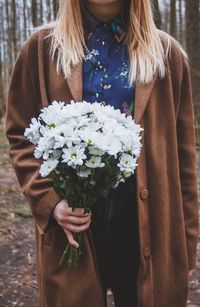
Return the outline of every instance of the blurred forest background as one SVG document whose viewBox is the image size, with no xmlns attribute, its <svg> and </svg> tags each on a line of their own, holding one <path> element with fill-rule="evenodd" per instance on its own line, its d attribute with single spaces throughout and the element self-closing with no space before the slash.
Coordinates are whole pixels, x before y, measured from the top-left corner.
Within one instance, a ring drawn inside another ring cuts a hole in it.
<svg viewBox="0 0 200 307">
<path fill-rule="evenodd" d="M 56 17 L 58 5 L 58 0 L 0 0 L 0 117 L 5 113 L 5 103 L 8 85 L 12 69 L 19 49 L 22 42 L 31 34 L 33 27 L 34 27 L 55 19 Z M 167 32 L 176 38 L 182 45 L 189 55 L 191 66 L 191 72 L 195 113 L 197 142 L 197 146 L 200 147 L 200 7 L 200 0 L 152 0 L 154 11 L 155 20 L 157 27 Z"/>
<path fill-rule="evenodd" d="M 4 131 L 5 107 L 8 87 L 10 78 L 17 54 L 22 43 L 32 32 L 34 27 L 52 21 L 56 18 L 58 6 L 58 0 L 0 0 L 0 260 L 0 307 L 23 306 L 35 307 L 37 304 L 37 290 L 35 260 L 34 237 L 34 228 L 32 216 L 27 202 L 22 194 L 20 189 L 8 155 L 9 146 Z M 154 8 L 154 16 L 157 27 L 169 33 L 179 41 L 187 52 L 190 60 L 195 116 L 197 158 L 197 166 L 199 194 L 200 196 L 200 0 L 151 0 Z M 200 307 L 200 236 L 197 251 L 197 266 L 189 280 L 189 284 L 188 307 Z M 108 290 L 108 307 L 114 306 L 112 302 L 112 294 Z"/>
</svg>

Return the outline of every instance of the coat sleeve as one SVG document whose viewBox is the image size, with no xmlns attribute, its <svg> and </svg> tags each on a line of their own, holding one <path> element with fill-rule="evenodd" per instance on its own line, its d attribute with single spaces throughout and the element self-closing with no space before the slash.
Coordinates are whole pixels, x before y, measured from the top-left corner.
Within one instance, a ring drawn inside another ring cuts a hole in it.
<svg viewBox="0 0 200 307">
<path fill-rule="evenodd" d="M 54 191 L 51 179 L 47 178 L 42 178 L 39 173 L 39 169 L 41 162 L 33 157 L 34 145 L 29 142 L 24 136 L 24 130 L 29 124 L 32 117 L 38 117 L 41 107 L 41 100 L 39 88 L 39 78 L 37 72 L 37 48 L 30 44 L 30 40 L 26 40 L 22 45 L 15 63 L 10 82 L 8 92 L 6 104 L 7 108 L 6 113 L 6 135 L 8 139 L 10 147 L 9 152 L 13 167 L 17 176 L 22 191 L 29 203 L 34 218 L 40 234 L 44 233 L 49 223 L 50 219 L 54 219 L 51 214 L 53 209 L 62 198 Z"/>
<path fill-rule="evenodd" d="M 182 196 L 184 216 L 185 226 L 185 232 L 187 248 L 189 269 L 192 269 L 196 267 L 196 259 L 197 247 L 199 231 L 199 218 L 198 197 L 197 178 L 196 159 L 195 136 L 194 111 L 192 97 L 191 82 L 189 66 L 187 59 L 183 58 L 183 75 L 181 87 L 181 91 L 179 108 L 177 118 L 177 135 L 179 158 L 180 177 L 181 185 Z"/>
</svg>

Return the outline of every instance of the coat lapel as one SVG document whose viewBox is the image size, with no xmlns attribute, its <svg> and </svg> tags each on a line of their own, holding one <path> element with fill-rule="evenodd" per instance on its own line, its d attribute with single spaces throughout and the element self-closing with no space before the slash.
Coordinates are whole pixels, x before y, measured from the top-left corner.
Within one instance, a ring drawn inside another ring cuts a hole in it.
<svg viewBox="0 0 200 307">
<path fill-rule="evenodd" d="M 82 66 L 83 66 L 82 63 L 80 63 L 73 69 L 71 77 L 67 80 L 68 86 L 69 88 L 74 101 L 82 101 L 83 93 L 82 94 L 83 88 L 82 70 L 83 69 Z"/>
<path fill-rule="evenodd" d="M 149 100 L 150 95 L 157 77 L 157 73 L 154 78 L 150 83 L 146 84 L 142 84 L 137 81 L 135 87 L 135 96 L 134 115 L 134 121 L 138 124 L 141 120 Z M 68 86 L 70 90 L 72 97 L 75 101 L 82 101 L 82 97 L 83 97 L 82 93 L 83 89 L 82 69 L 82 63 L 80 63 L 77 67 L 73 69 L 71 78 L 67 80 Z"/>
<path fill-rule="evenodd" d="M 148 103 L 150 95 L 153 89 L 153 87 L 157 77 L 157 74 L 156 74 L 151 82 L 147 84 L 142 84 L 137 81 L 136 83 L 135 90 L 135 96 L 134 115 L 134 121 L 138 124 L 139 124 L 143 116 L 143 115 Z"/>
</svg>

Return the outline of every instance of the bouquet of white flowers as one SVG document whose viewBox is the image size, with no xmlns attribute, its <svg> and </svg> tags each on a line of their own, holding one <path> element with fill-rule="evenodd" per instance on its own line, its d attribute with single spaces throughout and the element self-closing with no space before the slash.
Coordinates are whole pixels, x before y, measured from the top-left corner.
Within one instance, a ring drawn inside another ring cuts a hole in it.
<svg viewBox="0 0 200 307">
<path fill-rule="evenodd" d="M 70 207 L 75 208 L 84 208 L 84 212 L 89 212 L 93 204 L 101 197 L 105 198 L 111 188 L 116 188 L 120 182 L 123 182 L 134 173 L 142 146 L 140 133 L 143 129 L 139 124 L 135 124 L 131 116 L 127 116 L 110 106 L 105 106 L 98 103 L 78 102 L 73 101 L 69 104 L 54 101 L 47 107 L 42 109 L 38 119 L 32 118 L 30 126 L 26 128 L 24 134 L 30 142 L 36 145 L 34 155 L 36 159 L 42 158 L 42 163 L 39 171 L 42 177 L 50 176 L 53 180 L 55 189 L 63 198 L 67 200 Z M 79 245 L 78 249 L 68 243 L 60 261 L 60 266 L 66 258 L 69 265 L 77 266 L 82 252 L 81 247 L 81 243 L 82 233 L 74 233 L 74 238 L 78 241 Z"/>
</svg>

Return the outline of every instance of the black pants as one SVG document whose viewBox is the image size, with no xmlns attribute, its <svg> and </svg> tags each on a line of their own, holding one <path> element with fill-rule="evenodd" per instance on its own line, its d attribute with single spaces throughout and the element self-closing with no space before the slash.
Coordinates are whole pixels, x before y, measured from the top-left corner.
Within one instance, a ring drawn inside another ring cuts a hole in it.
<svg viewBox="0 0 200 307">
<path fill-rule="evenodd" d="M 97 262 L 99 269 L 102 287 L 104 295 L 105 305 L 106 306 L 107 289 L 111 288 L 112 290 L 116 307 L 137 307 L 137 295 L 136 290 L 137 276 L 139 264 L 139 245 L 138 238 L 137 215 L 136 201 L 135 184 L 135 175 L 132 175 L 125 184 L 120 184 L 118 188 L 110 193 L 106 201 L 102 200 L 95 204 L 92 209 L 92 217 L 91 230 L 97 258 Z"/>
</svg>

